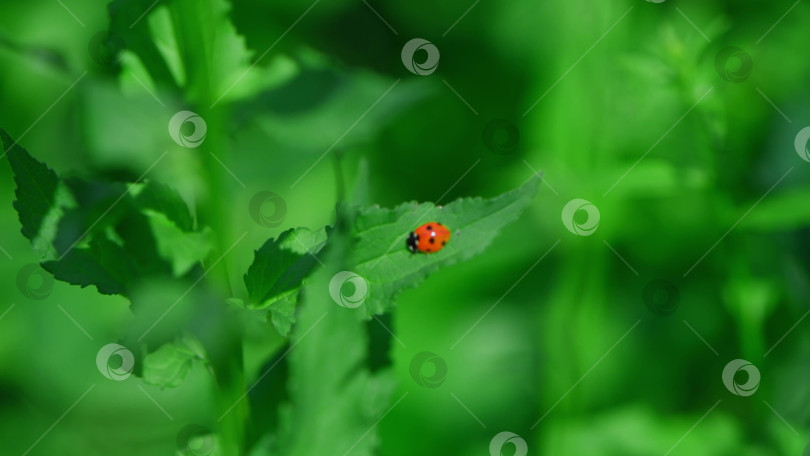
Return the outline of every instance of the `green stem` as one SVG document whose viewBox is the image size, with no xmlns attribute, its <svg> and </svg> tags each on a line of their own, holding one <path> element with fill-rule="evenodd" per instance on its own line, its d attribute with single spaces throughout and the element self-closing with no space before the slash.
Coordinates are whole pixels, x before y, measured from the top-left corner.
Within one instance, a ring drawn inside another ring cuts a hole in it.
<svg viewBox="0 0 810 456">
<path fill-rule="evenodd" d="M 217 409 L 221 418 L 220 427 L 225 454 L 242 455 L 244 450 L 245 425 L 248 414 L 248 403 L 243 398 L 245 391 L 245 382 L 241 338 L 237 328 L 229 327 L 223 334 L 223 338 L 220 342 L 224 349 L 219 358 L 213 364 L 219 390 Z M 212 267 L 209 273 L 210 282 L 220 291 L 228 290 L 228 296 L 234 296 L 234 290 L 239 290 L 229 273 L 228 250 L 239 237 L 233 235 L 229 220 L 233 220 L 232 206 L 225 203 L 232 200 L 231 193 L 225 184 L 226 176 L 220 166 L 209 152 L 203 158 L 208 194 L 204 202 L 203 220 L 215 232 L 216 246 L 213 261 L 221 259 L 217 265 Z M 207 113 L 211 143 L 206 144 L 208 150 L 217 150 L 219 156 L 226 157 L 227 145 L 222 139 L 222 111 L 213 111 Z"/>
<path fill-rule="evenodd" d="M 213 34 L 223 4 L 216 2 L 201 2 L 194 0 L 176 0 L 169 5 L 186 74 L 185 96 L 205 121 L 208 128 L 204 144 L 197 150 L 201 155 L 207 188 L 205 196 L 200 203 L 199 213 L 202 224 L 210 226 L 215 234 L 216 246 L 213 250 L 206 279 L 215 290 L 234 296 L 234 292 L 241 289 L 229 274 L 228 250 L 239 237 L 233 234 L 229 221 L 234 219 L 231 202 L 233 198 L 226 183 L 225 171 L 212 155 L 227 162 L 228 146 L 225 131 L 225 114 L 222 107 L 212 110 L 212 102 L 219 94 L 214 93 L 213 69 L 221 63 L 215 60 Z M 211 363 L 219 388 L 217 407 L 224 454 L 241 456 L 244 452 L 245 425 L 249 407 L 245 398 L 245 382 L 241 338 L 238 326 L 230 322 L 223 322 L 224 327 L 218 340 L 214 341 L 209 352 Z M 223 309 L 227 321 L 227 310 Z"/>
</svg>

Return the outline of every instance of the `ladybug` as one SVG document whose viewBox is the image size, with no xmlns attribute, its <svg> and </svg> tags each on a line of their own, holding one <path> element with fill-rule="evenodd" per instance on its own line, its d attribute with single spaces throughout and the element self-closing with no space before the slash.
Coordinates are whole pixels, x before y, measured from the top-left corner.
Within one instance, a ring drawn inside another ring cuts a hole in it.
<svg viewBox="0 0 810 456">
<path fill-rule="evenodd" d="M 409 251 L 413 253 L 419 252 L 428 253 L 439 252 L 449 240 L 451 236 L 450 230 L 445 226 L 438 222 L 429 222 L 420 226 L 410 233 L 407 239 L 406 244 Z"/>
</svg>

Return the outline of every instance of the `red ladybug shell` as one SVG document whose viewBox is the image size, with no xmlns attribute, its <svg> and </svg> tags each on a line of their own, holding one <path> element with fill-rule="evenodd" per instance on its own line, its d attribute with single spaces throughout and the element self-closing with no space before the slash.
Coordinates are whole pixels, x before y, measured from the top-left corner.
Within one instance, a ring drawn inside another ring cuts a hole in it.
<svg viewBox="0 0 810 456">
<path fill-rule="evenodd" d="M 438 222 L 429 222 L 420 226 L 411 232 L 407 240 L 407 248 L 413 253 L 419 252 L 428 253 L 432 253 L 437 252 L 443 248 L 449 240 L 451 236 L 450 230 L 445 226 Z"/>
</svg>

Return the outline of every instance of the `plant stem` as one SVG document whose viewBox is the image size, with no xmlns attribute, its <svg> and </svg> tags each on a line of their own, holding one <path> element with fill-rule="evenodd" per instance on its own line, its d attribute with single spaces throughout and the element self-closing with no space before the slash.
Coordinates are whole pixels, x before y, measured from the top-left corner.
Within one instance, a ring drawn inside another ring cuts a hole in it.
<svg viewBox="0 0 810 456">
<path fill-rule="evenodd" d="M 196 108 L 208 126 L 205 142 L 198 150 L 201 155 L 207 188 L 199 209 L 201 221 L 214 230 L 216 245 L 206 278 L 212 289 L 234 296 L 234 291 L 238 289 L 229 277 L 227 252 L 237 238 L 233 234 L 229 221 L 234 219 L 231 202 L 233 198 L 225 184 L 225 172 L 212 154 L 227 162 L 228 148 L 223 108 L 211 109 L 212 101 L 220 95 L 215 93 L 214 70 L 220 64 L 213 53 L 215 46 L 213 30 L 217 30 L 217 22 L 224 13 L 222 3 L 191 0 L 175 0 L 169 6 L 186 73 L 185 96 Z M 245 424 L 248 413 L 247 401 L 244 400 L 245 386 L 241 336 L 237 325 L 230 321 L 227 311 L 222 303 L 225 316 L 222 331 L 218 331 L 218 340 L 213 340 L 209 354 L 219 389 L 217 405 L 224 454 L 239 455 L 244 453 Z"/>
</svg>

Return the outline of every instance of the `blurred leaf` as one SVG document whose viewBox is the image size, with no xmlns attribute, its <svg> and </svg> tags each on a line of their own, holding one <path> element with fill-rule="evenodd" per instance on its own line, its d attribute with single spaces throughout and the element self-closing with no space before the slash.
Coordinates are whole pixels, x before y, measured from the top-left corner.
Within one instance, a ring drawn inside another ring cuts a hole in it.
<svg viewBox="0 0 810 456">
<path fill-rule="evenodd" d="M 155 6 L 152 0 L 115 0 L 108 5 L 110 20 L 109 30 L 111 35 L 121 37 L 125 43 L 126 48 L 139 57 L 144 66 L 148 69 L 151 79 L 158 85 L 177 89 L 178 85 L 148 30 L 148 21 L 143 16 Z"/>
<path fill-rule="evenodd" d="M 256 66 L 251 62 L 253 51 L 248 50 L 243 37 L 238 34 L 229 17 L 230 4 L 223 0 L 215 0 L 204 3 L 193 0 L 177 0 L 167 5 L 171 14 L 177 43 L 187 79 L 185 86 L 187 95 L 193 100 L 210 103 L 228 102 L 238 99 L 252 96 L 285 80 L 295 72 L 295 67 L 289 59 L 277 58 L 271 61 L 272 65 L 268 68 Z"/>
<path fill-rule="evenodd" d="M 132 208 L 129 201 L 122 200 L 117 206 L 123 214 L 104 230 L 84 230 L 84 226 L 92 226 L 107 217 L 77 217 L 73 220 L 83 229 L 78 230 L 62 222 L 54 244 L 66 246 L 58 259 L 44 263 L 43 267 L 54 274 L 55 278 L 80 286 L 96 285 L 102 294 L 128 294 L 133 284 L 149 278 L 169 275 L 171 270 L 169 264 L 159 254 L 154 236 L 146 217 Z M 112 278 L 115 284 L 108 282 L 108 278 Z M 68 220 L 69 212 L 62 221 Z"/>
<path fill-rule="evenodd" d="M 164 5 L 159 5 L 150 11 L 147 21 L 149 34 L 143 34 L 152 41 L 162 57 L 178 85 L 182 87 L 186 84 L 187 78 L 177 42 L 178 37 L 176 33 L 171 15 L 168 7 Z M 122 59 L 123 70 L 121 76 L 122 82 L 129 81 L 127 71 L 131 71 L 133 75 L 137 73 L 143 75 L 143 67 L 137 55 L 135 59 Z M 145 76 L 151 78 L 148 72 Z"/>
<path fill-rule="evenodd" d="M 327 266 L 318 270 L 302 289 L 302 303 L 297 323 L 291 337 L 294 348 L 289 354 L 290 374 L 288 386 L 291 402 L 281 408 L 281 422 L 276 445 L 268 454 L 283 454 L 287 456 L 302 456 L 350 453 L 357 456 L 371 456 L 379 443 L 376 434 L 370 432 L 375 422 L 385 413 L 395 386 L 392 373 L 386 370 L 372 375 L 364 365 L 368 340 L 361 313 L 336 306 L 327 293 L 330 277 L 339 270 L 336 263 L 342 262 L 349 246 L 344 234 L 332 239 Z"/>
<path fill-rule="evenodd" d="M 142 209 L 150 209 L 164 215 L 180 229 L 187 232 L 193 230 L 193 222 L 187 206 L 182 197 L 168 186 L 158 182 L 150 181 L 141 185 L 138 190 L 132 190 L 135 195 L 135 204 Z"/>
<path fill-rule="evenodd" d="M 755 250 L 740 248 L 740 251 L 734 253 L 730 256 L 732 260 L 726 266 L 728 275 L 721 288 L 724 304 L 740 328 L 739 341 L 744 355 L 749 357 L 760 356 L 765 352 L 765 330 L 767 319 L 776 309 L 781 297 L 780 286 L 781 282 L 770 276 L 755 272 L 759 267 L 768 270 L 768 256 Z M 747 258 L 756 257 L 761 259 L 762 263 L 753 266 L 748 263 Z"/>
<path fill-rule="evenodd" d="M 762 201 L 755 210 L 750 213 L 741 223 L 741 227 L 766 231 L 797 229 L 810 225 L 810 190 L 801 188 L 786 191 L 770 196 Z M 750 207 L 744 204 L 743 207 Z"/>
<path fill-rule="evenodd" d="M 211 251 L 211 230 L 194 231 L 188 208 L 180 196 L 167 186 L 155 183 L 129 184 L 117 182 L 87 181 L 76 178 L 61 179 L 45 165 L 32 158 L 21 146 L 10 147 L 14 143 L 5 131 L 0 130 L 15 176 L 17 201 L 15 205 L 23 225 L 23 233 L 43 255 L 43 267 L 58 279 L 84 287 L 94 284 L 102 294 L 128 294 L 134 284 L 152 277 L 178 276 L 185 275 Z"/>
<path fill-rule="evenodd" d="M 224 456 L 226 453 L 223 449 L 222 439 L 217 433 L 194 434 L 190 436 L 184 448 L 176 450 L 175 456 L 198 456 L 202 455 L 209 456 Z"/>
<path fill-rule="evenodd" d="M 352 186 L 353 190 L 349 200 L 353 205 L 362 206 L 370 204 L 369 164 L 368 160 L 364 157 L 359 162 L 357 171 L 354 177 L 354 181 Z"/>
<path fill-rule="evenodd" d="M 94 284 L 101 294 L 123 294 L 126 290 L 124 284 L 120 281 L 122 274 L 119 265 L 120 256 L 126 253 L 114 243 L 103 238 L 96 238 L 91 241 L 87 249 L 71 249 L 60 261 L 49 261 L 42 263 L 42 267 L 53 274 L 55 278 L 73 285 L 78 285 L 83 288 Z M 116 269 L 116 271 L 112 271 L 107 268 Z"/>
<path fill-rule="evenodd" d="M 142 68 L 148 72 L 150 81 L 159 87 L 177 88 L 184 87 L 188 98 L 200 102 L 231 101 L 249 97 L 282 83 L 297 72 L 297 65 L 286 56 L 277 55 L 266 58 L 264 67 L 252 63 L 253 52 L 247 49 L 244 38 L 238 34 L 229 17 L 230 5 L 228 1 L 219 0 L 203 3 L 186 0 L 179 0 L 155 7 L 152 1 L 128 0 L 116 0 L 110 5 L 112 33 L 123 38 L 129 51 L 121 77 L 125 81 L 131 81 L 131 73 L 140 73 L 143 79 Z M 148 17 L 142 16 L 148 11 Z"/>
<path fill-rule="evenodd" d="M 699 427 L 694 425 L 701 415 L 713 406 L 709 404 L 701 404 L 698 409 L 674 417 L 658 413 L 645 405 L 633 404 L 600 412 L 593 412 L 576 419 L 564 419 L 544 424 L 547 437 L 540 442 L 537 454 L 559 454 L 559 448 L 565 448 L 564 455 L 584 454 L 636 456 L 670 453 L 674 455 L 705 454 L 734 454 L 757 455 L 774 453 L 745 452 L 739 442 L 742 431 L 738 422 L 724 410 L 715 410 L 702 421 Z M 689 438 L 684 438 L 684 434 L 689 434 Z"/>
<path fill-rule="evenodd" d="M 172 266 L 173 276 L 181 276 L 187 273 L 192 267 L 205 259 L 213 248 L 213 234 L 209 227 L 205 227 L 201 232 L 184 232 L 171 221 L 162 213 L 151 212 L 146 214 L 157 245 L 157 250 L 160 257 L 170 262 Z"/>
<path fill-rule="evenodd" d="M 38 237 L 42 229 L 55 230 L 54 226 L 42 227 L 47 215 L 66 201 L 59 201 L 57 192 L 60 182 L 55 172 L 29 155 L 27 151 L 15 142 L 4 129 L 0 128 L 0 139 L 3 145 L 3 149 L 8 159 L 14 173 L 14 179 L 16 186 L 14 207 L 18 213 L 22 227 L 22 234 L 31 241 Z M 54 220 L 49 217 L 49 223 L 53 224 Z"/>
<path fill-rule="evenodd" d="M 157 161 L 162 153 L 174 145 L 166 130 L 171 114 L 148 94 L 136 81 L 137 91 L 127 92 L 120 89 L 117 84 L 104 81 L 86 87 L 82 107 L 82 118 L 87 127 L 84 132 L 87 147 L 84 153 L 95 168 L 127 170 L 135 176 Z M 173 150 L 170 159 L 176 159 L 177 152 Z M 177 182 L 171 181 L 176 186 Z"/>
<path fill-rule="evenodd" d="M 222 332 L 226 325 L 224 305 L 206 286 L 206 282 L 200 282 L 195 287 L 191 277 L 180 279 L 165 277 L 135 283 L 128 297 L 133 318 L 127 328 L 127 334 L 123 339 L 125 345 L 131 346 L 132 350 L 141 350 L 145 353 L 154 351 L 163 345 L 176 342 L 186 335 L 194 337 L 204 346 L 207 359 L 212 360 L 217 353 L 211 350 L 212 342 L 217 340 L 217 332 Z M 141 358 L 135 361 L 140 364 Z"/>
<path fill-rule="evenodd" d="M 240 106 L 239 117 L 256 122 L 265 133 L 281 145 L 321 153 L 334 145 L 340 137 L 341 147 L 346 148 L 368 140 L 396 115 L 427 95 L 430 90 L 424 81 L 414 80 L 405 81 L 395 80 L 367 72 L 339 73 L 319 62 L 311 62 L 312 67 L 308 67 L 286 85 L 260 95 Z"/>
<path fill-rule="evenodd" d="M 268 308 L 271 312 L 271 322 L 277 330 L 282 336 L 288 336 L 295 321 L 295 313 L 298 300 L 298 292 L 291 292 L 277 297 L 272 301 L 267 304 Z"/>
<path fill-rule="evenodd" d="M 56 236 L 52 241 L 59 255 L 63 255 L 70 249 L 74 247 L 82 247 L 96 235 L 106 236 L 120 244 L 120 239 L 110 231 L 133 209 L 130 204 L 131 200 L 127 198 L 128 188 L 124 184 L 116 182 L 88 181 L 73 177 L 69 177 L 62 180 L 76 201 L 75 206 L 65 210 L 58 224 Z"/>
<path fill-rule="evenodd" d="M 143 380 L 148 384 L 164 388 L 177 386 L 182 383 L 191 368 L 195 359 L 204 359 L 204 350 L 197 340 L 189 337 L 184 337 L 176 341 L 163 345 L 156 351 L 148 354 L 145 358 L 143 364 Z"/>
</svg>

